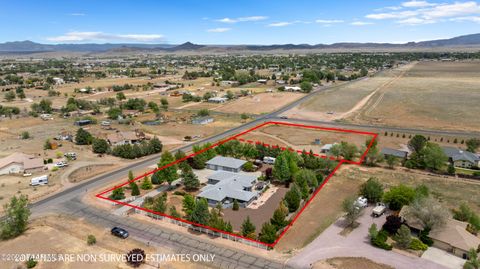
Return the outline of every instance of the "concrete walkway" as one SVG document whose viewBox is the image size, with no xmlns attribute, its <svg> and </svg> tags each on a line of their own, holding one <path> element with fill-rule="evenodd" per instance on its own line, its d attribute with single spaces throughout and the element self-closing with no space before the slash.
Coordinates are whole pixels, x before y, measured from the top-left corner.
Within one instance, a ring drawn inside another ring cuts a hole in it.
<svg viewBox="0 0 480 269">
<path fill-rule="evenodd" d="M 420 269 L 445 269 L 446 267 L 428 260 L 413 256 L 407 256 L 391 251 L 387 251 L 371 246 L 368 234 L 368 230 L 372 223 L 376 223 L 377 227 L 381 228 L 385 220 L 385 215 L 379 218 L 373 218 L 369 215 L 373 207 L 368 207 L 364 209 L 364 213 L 358 220 L 361 225 L 346 236 L 339 235 L 343 231 L 342 218 L 326 229 L 322 234 L 306 247 L 297 255 L 288 261 L 288 265 L 295 268 L 310 268 L 315 262 L 326 259 L 336 257 L 364 257 L 376 262 L 386 264 L 392 266 L 397 269 L 409 269 L 413 268 Z"/>
</svg>

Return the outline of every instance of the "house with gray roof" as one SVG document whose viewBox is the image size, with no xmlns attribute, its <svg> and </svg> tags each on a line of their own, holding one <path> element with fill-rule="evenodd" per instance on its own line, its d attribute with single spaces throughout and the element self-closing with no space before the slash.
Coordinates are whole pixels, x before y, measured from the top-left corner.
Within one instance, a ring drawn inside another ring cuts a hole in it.
<svg viewBox="0 0 480 269">
<path fill-rule="evenodd" d="M 471 168 L 480 167 L 480 157 L 476 155 L 473 153 L 456 148 L 452 147 L 443 147 L 442 149 L 449 159 L 449 162 L 453 164 L 456 167 L 467 168 Z"/>
<path fill-rule="evenodd" d="M 208 182 L 207 186 L 203 187 L 197 197 L 207 199 L 210 206 L 215 206 L 220 202 L 224 208 L 230 208 L 233 204 L 235 199 L 241 207 L 245 207 L 258 197 L 258 192 L 254 189 L 257 182 L 257 176 L 250 175 L 225 171 L 217 171 L 208 177 Z"/>
<path fill-rule="evenodd" d="M 245 160 L 238 159 L 229 157 L 217 156 L 213 158 L 206 162 L 206 166 L 208 169 L 215 170 L 220 170 L 232 172 L 240 172 L 242 167 L 246 162 Z"/>
<path fill-rule="evenodd" d="M 393 157 L 405 160 L 407 158 L 408 154 L 408 152 L 403 150 L 399 150 L 390 148 L 385 147 L 387 148 L 382 148 L 381 153 L 385 157 L 389 156 L 393 156 Z"/>
</svg>

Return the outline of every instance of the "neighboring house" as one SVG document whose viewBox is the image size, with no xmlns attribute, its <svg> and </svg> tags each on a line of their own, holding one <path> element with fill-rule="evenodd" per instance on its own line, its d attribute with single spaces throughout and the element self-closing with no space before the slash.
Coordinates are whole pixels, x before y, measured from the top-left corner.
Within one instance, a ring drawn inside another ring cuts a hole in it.
<svg viewBox="0 0 480 269">
<path fill-rule="evenodd" d="M 213 103 L 224 103 L 229 99 L 222 97 L 211 97 L 213 98 L 209 98 L 208 101 L 208 102 Z"/>
<path fill-rule="evenodd" d="M 408 152 L 403 150 L 399 150 L 390 148 L 382 148 L 381 153 L 382 155 L 383 153 L 384 157 L 391 156 L 404 160 L 406 160 L 407 156 L 408 156 Z"/>
<path fill-rule="evenodd" d="M 44 168 L 44 163 L 42 158 L 36 158 L 32 155 L 21 153 L 14 153 L 10 155 L 1 159 L 0 160 L 0 175 L 15 173 L 32 173 L 42 171 Z"/>
<path fill-rule="evenodd" d="M 144 137 L 139 136 L 136 132 L 132 131 L 128 131 L 124 132 L 120 132 L 112 133 L 107 135 L 107 141 L 108 141 L 110 145 L 115 146 L 129 144 L 134 144 L 138 143 L 144 139 Z"/>
<path fill-rule="evenodd" d="M 294 92 L 300 92 L 301 90 L 302 89 L 298 86 L 285 86 L 285 91 Z"/>
<path fill-rule="evenodd" d="M 257 198 L 257 191 L 254 189 L 257 182 L 257 177 L 252 175 L 243 174 L 224 171 L 218 171 L 208 177 L 208 185 L 202 188 L 200 193 L 196 196 L 198 197 L 207 199 L 210 206 L 215 206 L 220 202 L 224 208 L 230 208 L 236 199 L 241 207 L 247 207 L 251 202 Z"/>
<path fill-rule="evenodd" d="M 221 80 L 220 85 L 225 87 L 226 86 L 238 86 L 239 84 L 239 82 L 237 81 L 222 81 Z"/>
<path fill-rule="evenodd" d="M 326 144 L 320 148 L 320 152 L 323 153 L 330 153 L 330 151 L 334 144 L 335 145 L 336 143 L 333 144 Z"/>
<path fill-rule="evenodd" d="M 452 147 L 443 147 L 443 149 L 444 153 L 448 156 L 449 160 L 449 162 L 455 166 L 455 167 L 470 168 L 480 167 L 480 157 L 476 155 L 473 153 L 456 148 Z"/>
<path fill-rule="evenodd" d="M 210 123 L 214 121 L 213 117 L 206 116 L 204 117 L 199 117 L 192 119 L 192 124 L 200 124 L 202 125 Z"/>
<path fill-rule="evenodd" d="M 480 246 L 480 239 L 466 230 L 468 223 L 449 218 L 443 227 L 434 229 L 429 233 L 429 237 L 434 241 L 433 246 L 448 252 L 464 259 L 467 259 L 468 251 L 473 248 L 476 249 Z M 406 210 L 408 210 L 408 206 L 404 206 L 399 214 L 408 226 L 416 233 L 423 229 L 421 223 L 416 219 L 412 219 L 405 216 Z"/>
<path fill-rule="evenodd" d="M 246 162 L 246 161 L 239 159 L 229 157 L 217 156 L 213 158 L 206 162 L 206 166 L 208 169 L 215 170 L 220 170 L 232 172 L 240 172 L 242 167 Z"/>
</svg>

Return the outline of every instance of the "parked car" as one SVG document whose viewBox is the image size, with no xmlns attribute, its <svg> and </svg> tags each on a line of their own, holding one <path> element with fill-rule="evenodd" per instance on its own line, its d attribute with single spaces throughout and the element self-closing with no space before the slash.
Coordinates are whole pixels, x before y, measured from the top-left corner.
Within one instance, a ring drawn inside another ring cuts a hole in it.
<svg viewBox="0 0 480 269">
<path fill-rule="evenodd" d="M 114 227 L 113 229 L 112 227 L 111 234 L 113 235 L 123 239 L 126 239 L 129 235 L 128 231 L 125 230 L 125 229 L 118 227 Z"/>
<path fill-rule="evenodd" d="M 364 208 L 368 206 L 368 202 L 367 198 L 366 198 L 362 196 L 360 196 L 360 198 L 359 196 L 355 202 L 355 206 L 359 207 L 360 208 Z"/>
<path fill-rule="evenodd" d="M 286 116 L 280 116 L 280 119 L 288 119 L 288 117 Z"/>
<path fill-rule="evenodd" d="M 77 156 L 78 155 L 74 152 L 68 152 L 64 154 L 64 156 L 72 160 L 76 160 Z"/>
<path fill-rule="evenodd" d="M 375 207 L 373 208 L 372 212 L 372 216 L 377 217 L 379 217 L 385 213 L 386 209 L 386 205 L 383 203 L 377 203 Z"/>
<path fill-rule="evenodd" d="M 62 168 L 68 166 L 68 163 L 64 161 L 62 161 L 55 163 L 55 165 L 53 166 L 60 168 Z"/>
</svg>

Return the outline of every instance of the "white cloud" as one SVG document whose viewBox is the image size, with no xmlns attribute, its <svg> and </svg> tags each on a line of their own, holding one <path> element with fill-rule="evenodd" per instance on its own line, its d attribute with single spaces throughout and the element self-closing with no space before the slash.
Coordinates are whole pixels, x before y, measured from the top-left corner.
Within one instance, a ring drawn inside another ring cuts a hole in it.
<svg viewBox="0 0 480 269">
<path fill-rule="evenodd" d="M 214 28 L 212 29 L 208 29 L 207 32 L 220 33 L 226 32 L 231 30 L 231 28 Z"/>
<path fill-rule="evenodd" d="M 342 23 L 345 21 L 341 20 L 331 19 L 332 20 L 324 19 L 319 19 L 315 20 L 316 23 L 325 24 L 329 24 Z"/>
<path fill-rule="evenodd" d="M 371 25 L 374 23 L 370 22 L 359 21 L 355 21 L 351 23 L 350 24 L 354 26 L 360 26 Z"/>
<path fill-rule="evenodd" d="M 460 21 L 458 22 L 468 21 L 473 22 L 480 23 L 480 16 L 466 16 L 468 17 L 463 17 L 451 18 L 450 21 Z"/>
<path fill-rule="evenodd" d="M 290 25 L 294 23 L 295 22 L 275 22 L 277 23 L 272 23 L 268 24 L 268 26 L 273 27 L 282 27 Z"/>
<path fill-rule="evenodd" d="M 380 20 L 385 20 L 390 19 L 395 21 L 396 23 L 408 25 L 430 24 L 447 20 L 451 20 L 460 17 L 478 17 L 480 14 L 480 5 L 474 1 L 447 3 L 435 3 L 424 1 L 418 1 L 415 0 L 402 3 L 402 5 L 410 10 L 376 13 L 369 14 L 364 17 L 369 19 Z M 465 21 L 475 21 L 475 19 L 471 19 L 469 20 L 462 20 Z"/>
<path fill-rule="evenodd" d="M 255 21 L 259 21 L 267 19 L 269 17 L 263 16 L 249 16 L 247 17 L 230 18 L 226 17 L 221 19 L 216 20 L 217 22 L 228 23 L 247 22 Z"/>
<path fill-rule="evenodd" d="M 164 36 L 157 34 L 114 34 L 99 32 L 84 32 L 72 31 L 60 36 L 45 38 L 49 41 L 56 42 L 73 42 L 96 41 L 117 41 L 140 42 L 149 42 L 162 40 Z"/>
<path fill-rule="evenodd" d="M 419 1 L 414 0 L 410 1 L 404 2 L 401 4 L 403 7 L 423 7 L 434 6 L 437 4 L 426 2 L 428 1 Z"/>
<path fill-rule="evenodd" d="M 86 16 L 86 14 L 84 13 L 71 13 L 68 15 L 73 16 Z"/>
</svg>

